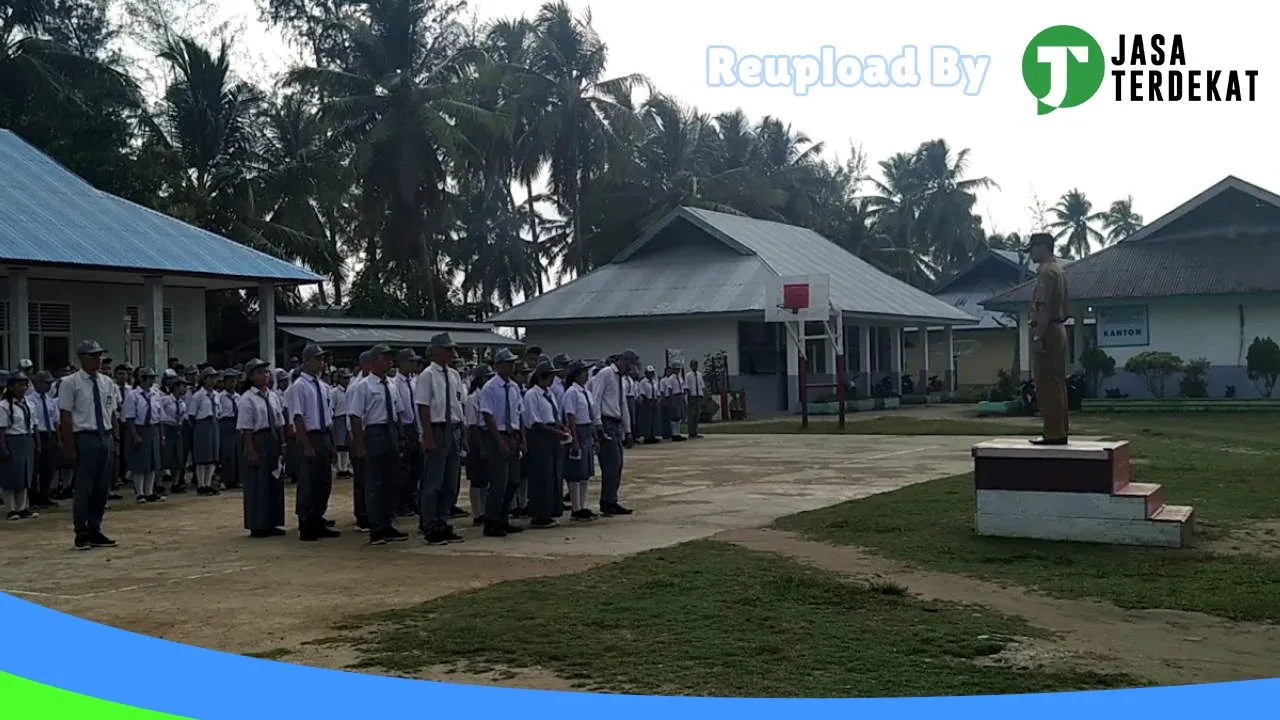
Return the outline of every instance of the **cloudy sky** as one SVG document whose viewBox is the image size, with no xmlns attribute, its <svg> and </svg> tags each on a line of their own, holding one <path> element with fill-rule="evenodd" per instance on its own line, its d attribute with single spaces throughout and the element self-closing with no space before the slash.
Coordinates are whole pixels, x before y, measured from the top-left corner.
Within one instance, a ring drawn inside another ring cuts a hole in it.
<svg viewBox="0 0 1280 720">
<path fill-rule="evenodd" d="M 1230 173 L 1273 190 L 1280 190 L 1280 145 L 1270 140 L 1280 109 L 1280 62 L 1271 50 L 1274 33 L 1255 15 L 1256 4 L 1237 0 L 1138 2 L 1081 0 L 1071 3 L 954 2 L 921 0 L 906 4 L 825 0 L 594 0 L 570 0 L 575 9 L 590 8 L 595 26 L 610 48 L 609 75 L 643 73 L 661 90 L 710 114 L 740 107 L 750 116 L 777 115 L 839 155 L 853 143 L 860 145 L 873 164 L 895 152 L 910 150 L 926 139 L 943 137 L 957 148 L 970 148 L 971 175 L 992 177 L 1001 187 L 981 194 L 978 207 L 989 227 L 1003 232 L 1027 230 L 1033 195 L 1050 203 L 1069 188 L 1080 187 L 1101 210 L 1113 200 L 1133 194 L 1136 208 L 1149 222 Z M 1109 75 L 1096 96 L 1084 105 L 1040 116 L 1021 76 L 1021 58 L 1029 40 L 1044 28 L 1061 24 L 1077 25 L 1095 36 L 1107 56 L 1115 55 L 1119 34 L 1182 34 L 1188 70 L 1258 70 L 1256 103 L 1116 102 L 1114 81 Z M 708 47 L 729 46 L 740 56 L 819 55 L 822 46 L 833 46 L 839 55 L 898 57 L 906 45 L 917 46 L 923 83 L 916 87 L 816 87 L 802 97 L 783 87 L 708 87 Z M 991 57 L 979 93 L 967 96 L 961 87 L 931 87 L 929 57 L 932 46 L 950 46 L 969 56 Z M 217 0 L 226 20 L 242 22 L 258 70 L 288 63 L 289 51 L 257 23 L 253 0 Z M 472 0 L 471 9 L 484 19 L 536 13 L 538 0 Z"/>
</svg>

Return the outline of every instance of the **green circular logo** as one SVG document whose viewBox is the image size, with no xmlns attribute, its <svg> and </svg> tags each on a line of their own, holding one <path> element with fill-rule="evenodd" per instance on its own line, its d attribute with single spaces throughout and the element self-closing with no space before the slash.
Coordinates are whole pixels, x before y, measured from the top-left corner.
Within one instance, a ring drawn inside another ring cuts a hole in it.
<svg viewBox="0 0 1280 720">
<path fill-rule="evenodd" d="M 1074 26 L 1060 25 L 1044 29 L 1032 39 L 1025 50 L 1022 61 L 1022 73 L 1028 89 L 1037 98 L 1038 114 L 1046 114 L 1057 109 L 1075 107 L 1089 100 L 1100 88 L 1106 73 L 1106 60 L 1099 44 L 1090 34 Z"/>
</svg>

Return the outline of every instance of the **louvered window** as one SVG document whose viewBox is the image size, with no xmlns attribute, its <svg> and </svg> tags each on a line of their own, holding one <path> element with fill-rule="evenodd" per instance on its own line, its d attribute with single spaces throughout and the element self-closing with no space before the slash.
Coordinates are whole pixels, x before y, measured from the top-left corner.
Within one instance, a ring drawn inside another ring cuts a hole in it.
<svg viewBox="0 0 1280 720">
<path fill-rule="evenodd" d="M 146 330 L 145 314 L 142 308 L 138 306 L 126 306 L 126 314 L 129 319 L 129 331 L 131 335 L 138 334 L 144 334 Z M 172 308 L 166 306 L 163 310 L 163 331 L 164 335 L 168 336 L 173 334 L 173 319 Z"/>
</svg>

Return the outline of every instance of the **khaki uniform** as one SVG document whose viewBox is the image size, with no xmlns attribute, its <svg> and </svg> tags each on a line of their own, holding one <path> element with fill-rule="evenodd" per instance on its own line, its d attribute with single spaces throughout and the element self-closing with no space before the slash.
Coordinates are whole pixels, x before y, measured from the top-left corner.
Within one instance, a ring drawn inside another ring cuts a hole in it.
<svg viewBox="0 0 1280 720">
<path fill-rule="evenodd" d="M 1043 437 L 1048 440 L 1065 440 L 1069 434 L 1067 392 L 1066 388 L 1067 334 L 1063 324 L 1068 316 L 1068 290 L 1064 270 L 1056 259 L 1052 258 L 1039 265 L 1030 311 L 1030 331 L 1033 343 L 1032 368 L 1039 409 L 1043 422 Z"/>
</svg>

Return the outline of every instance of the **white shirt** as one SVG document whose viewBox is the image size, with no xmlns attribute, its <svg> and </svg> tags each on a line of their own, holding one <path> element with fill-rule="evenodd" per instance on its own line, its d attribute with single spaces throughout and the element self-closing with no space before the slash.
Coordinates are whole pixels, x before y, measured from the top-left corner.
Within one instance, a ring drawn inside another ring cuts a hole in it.
<svg viewBox="0 0 1280 720">
<path fill-rule="evenodd" d="M 705 385 L 701 373 L 698 371 L 690 370 L 685 373 L 683 382 L 684 390 L 694 397 L 699 397 L 703 395 L 705 391 Z"/>
<path fill-rule="evenodd" d="M 191 393 L 187 402 L 187 415 L 191 420 L 196 422 L 217 417 L 217 399 L 213 391 L 202 388 Z"/>
<path fill-rule="evenodd" d="M 59 411 L 56 398 L 51 392 L 42 397 L 37 393 L 28 397 L 35 410 L 35 416 L 37 427 L 40 432 L 48 432 L 56 430 L 59 420 Z"/>
<path fill-rule="evenodd" d="M 462 423 L 465 419 L 464 407 L 466 390 L 459 373 L 453 367 L 442 367 L 433 361 L 425 370 L 417 375 L 413 382 L 414 397 L 418 408 L 425 406 L 429 408 L 429 418 L 431 423 L 445 423 L 447 415 L 449 423 Z"/>
<path fill-rule="evenodd" d="M 413 385 L 415 378 L 408 377 L 403 373 L 398 373 L 390 379 L 392 394 L 399 394 L 397 399 L 399 408 L 398 413 L 400 423 L 418 425 L 418 420 L 416 406 L 416 391 Z"/>
<path fill-rule="evenodd" d="M 241 396 L 233 392 L 227 391 L 220 391 L 218 394 L 218 411 L 217 416 L 219 420 L 238 420 L 238 406 Z"/>
<path fill-rule="evenodd" d="M 124 404 L 123 419 L 127 421 L 134 421 L 136 425 L 143 426 L 157 425 L 161 420 L 161 403 L 158 392 L 154 389 L 135 388 L 127 393 Z M 148 408 L 151 412 L 148 418 Z"/>
<path fill-rule="evenodd" d="M 296 417 L 301 416 L 304 422 L 304 426 L 308 432 L 322 431 L 332 426 L 333 413 L 330 394 L 326 390 L 327 384 L 313 376 L 302 372 L 295 383 L 290 384 L 286 393 L 286 405 L 288 412 L 289 425 L 293 425 Z"/>
<path fill-rule="evenodd" d="M 468 426 L 475 426 L 482 427 L 484 423 L 479 410 L 479 406 L 480 392 L 477 390 L 469 395 L 464 406 L 464 413 L 465 421 Z"/>
<path fill-rule="evenodd" d="M 390 378 L 386 379 L 387 384 L 385 393 L 383 387 L 383 380 L 375 375 L 371 374 L 349 384 L 345 399 L 346 412 L 349 417 L 353 417 L 361 421 L 363 428 L 378 425 L 399 425 L 400 398 Z M 388 414 L 387 401 L 388 394 L 392 405 Z"/>
<path fill-rule="evenodd" d="M 113 432 L 113 419 L 117 410 L 117 402 L 118 394 L 115 382 L 98 372 L 91 376 L 82 369 L 62 379 L 58 398 L 59 410 L 68 412 L 71 416 L 73 432 L 97 432 L 101 423 L 101 432 L 108 433 Z M 101 414 L 95 415 L 94 387 L 96 383 Z"/>
<path fill-rule="evenodd" d="M 0 426 L 4 431 L 4 435 L 29 435 L 34 433 L 36 429 L 34 417 L 35 409 L 26 397 L 16 399 L 0 401 Z"/>
<path fill-rule="evenodd" d="M 241 431 L 259 431 L 271 429 L 273 423 L 275 428 L 280 429 L 284 427 L 284 414 L 278 393 L 268 389 L 264 397 L 263 392 L 255 388 L 250 388 L 238 398 L 237 407 L 236 430 Z"/>
<path fill-rule="evenodd" d="M 592 402 L 590 394 L 584 387 L 575 383 L 566 390 L 562 400 L 563 406 L 562 411 L 566 421 L 569 415 L 573 415 L 575 425 L 592 425 L 596 423 L 598 414 L 596 405 Z"/>
<path fill-rule="evenodd" d="M 535 385 L 527 390 L 524 395 L 522 418 L 523 426 L 527 429 L 532 428 L 536 425 L 553 425 L 558 422 L 555 403 L 549 388 L 545 389 Z"/>
<path fill-rule="evenodd" d="M 623 378 L 624 395 L 629 398 L 634 398 L 637 394 L 637 388 L 638 382 L 628 375 Z"/>
<path fill-rule="evenodd" d="M 496 374 L 480 389 L 479 410 L 481 414 L 493 417 L 498 431 L 503 432 L 519 429 L 523 401 L 519 384 L 513 379 L 507 380 Z"/>
<path fill-rule="evenodd" d="M 622 377 L 617 365 L 610 365 L 600 370 L 595 379 L 595 386 L 593 392 L 593 400 L 599 407 L 600 418 L 619 419 L 625 435 L 631 432 L 630 422 L 630 413 L 626 405 L 622 385 Z"/>
<path fill-rule="evenodd" d="M 656 389 L 657 383 L 653 378 L 645 377 L 638 382 L 638 397 L 645 399 L 653 399 L 659 396 Z"/>
<path fill-rule="evenodd" d="M 343 418 L 347 415 L 346 408 L 346 400 L 347 388 L 339 385 L 332 388 L 331 401 L 335 418 Z"/>
</svg>

